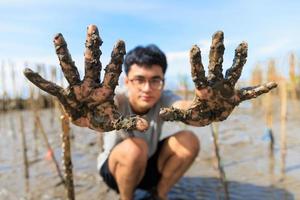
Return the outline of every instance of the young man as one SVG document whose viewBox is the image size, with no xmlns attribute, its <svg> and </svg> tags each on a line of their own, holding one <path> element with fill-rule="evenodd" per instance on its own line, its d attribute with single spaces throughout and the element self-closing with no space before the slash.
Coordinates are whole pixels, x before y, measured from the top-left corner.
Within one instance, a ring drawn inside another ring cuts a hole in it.
<svg viewBox="0 0 300 200">
<path fill-rule="evenodd" d="M 137 114 L 147 119 L 149 126 L 146 132 L 134 131 L 128 131 L 127 135 L 131 136 L 123 140 L 120 131 L 115 131 L 104 134 L 104 151 L 99 157 L 99 165 L 100 173 L 107 185 L 120 193 L 121 199 L 132 199 L 136 188 L 148 190 L 156 189 L 157 196 L 163 199 L 167 199 L 167 194 L 170 189 L 179 179 L 189 167 L 199 153 L 199 143 L 198 139 L 192 132 L 184 130 L 175 133 L 171 136 L 161 141 L 160 140 L 162 125 L 164 121 L 159 115 L 160 108 L 175 106 L 181 108 L 190 102 L 181 101 L 179 97 L 171 92 L 164 90 L 164 79 L 167 66 L 167 62 L 165 54 L 155 45 L 150 45 L 145 47 L 139 46 L 129 52 L 125 58 L 125 70 L 126 74 L 125 81 L 127 92 L 123 94 L 117 94 L 115 100 L 120 112 L 125 116 Z"/>
<path fill-rule="evenodd" d="M 87 32 L 85 59 L 85 72 L 84 79 L 80 79 L 78 71 L 69 53 L 66 42 L 61 34 L 57 34 L 54 39 L 54 45 L 65 77 L 70 85 L 65 89 L 44 79 L 38 74 L 29 69 L 25 69 L 24 74 L 29 80 L 41 89 L 57 97 L 74 124 L 103 132 L 113 131 L 105 135 L 105 152 L 99 156 L 98 166 L 101 174 L 108 185 L 119 192 L 122 200 L 132 199 L 135 188 L 154 189 L 157 198 L 166 199 L 168 191 L 184 173 L 192 163 L 199 151 L 199 141 L 192 132 L 182 130 L 159 142 L 163 120 L 176 121 L 181 121 L 187 124 L 197 126 L 204 126 L 216 121 L 225 120 L 240 102 L 256 97 L 276 87 L 276 83 L 271 82 L 263 85 L 236 90 L 235 85 L 240 76 L 247 57 L 247 44 L 243 42 L 236 49 L 232 67 L 227 70 L 224 78 L 222 71 L 222 66 L 224 49 L 223 38 L 223 32 L 219 31 L 213 35 L 209 57 L 208 76 L 206 77 L 202 63 L 200 50 L 196 45 L 192 47 L 190 54 L 191 72 L 193 81 L 195 85 L 195 96 L 193 101 L 181 101 L 178 96 L 163 90 L 164 84 L 164 76 L 167 66 L 165 55 L 155 46 L 139 47 L 128 53 L 125 63 L 127 94 L 120 94 L 115 97 L 114 91 L 120 75 L 125 53 L 125 45 L 124 41 L 118 41 L 112 51 L 110 63 L 106 66 L 103 81 L 100 83 L 100 74 L 102 65 L 99 58 L 101 54 L 99 47 L 102 43 L 98 30 L 95 25 L 89 25 Z M 118 137 L 123 132 L 131 137 L 125 138 Z M 115 130 L 122 130 L 118 134 Z M 137 113 L 137 116 L 130 116 Z"/>
</svg>

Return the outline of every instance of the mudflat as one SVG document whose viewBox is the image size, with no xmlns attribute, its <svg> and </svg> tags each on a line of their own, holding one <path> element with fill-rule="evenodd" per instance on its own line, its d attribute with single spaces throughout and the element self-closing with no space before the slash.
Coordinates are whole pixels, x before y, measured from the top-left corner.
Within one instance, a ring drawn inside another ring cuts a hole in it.
<svg viewBox="0 0 300 200">
<path fill-rule="evenodd" d="M 288 102 L 287 119 L 286 123 L 287 147 L 285 169 L 282 174 L 281 168 L 282 164 L 281 158 L 280 141 L 281 127 L 279 103 L 275 99 L 273 109 L 273 124 L 271 128 L 275 138 L 273 157 L 269 149 L 270 139 L 265 120 L 266 116 L 263 107 L 254 108 L 250 102 L 242 103 L 227 120 L 217 124 L 219 132 L 218 139 L 222 164 L 225 171 L 229 189 L 230 199 L 300 199 L 300 122 L 300 111 L 291 100 Z M 34 132 L 34 114 L 29 110 L 23 111 L 12 111 L 0 114 L 0 200 L 23 199 L 43 200 L 50 199 L 67 199 L 64 187 L 61 183 L 44 141 L 39 131 Z M 198 157 L 186 174 L 172 190 L 169 194 L 169 199 L 224 199 L 223 188 L 221 184 L 215 158 L 211 130 L 210 126 L 198 128 L 169 122 L 164 125 L 162 137 L 166 137 L 179 128 L 192 129 L 198 136 L 201 142 L 201 151 Z M 117 194 L 107 188 L 101 179 L 96 168 L 98 154 L 101 148 L 99 133 L 90 130 L 85 128 L 81 128 L 71 125 L 72 139 L 71 143 L 74 181 L 76 199 L 118 199 Z M 54 113 L 49 109 L 40 110 L 40 118 L 54 152 L 56 158 L 61 164 L 61 126 L 58 111 Z M 24 178 L 23 152 L 20 128 L 20 115 L 23 115 L 29 165 L 29 179 Z M 137 191 L 136 198 L 143 196 L 142 191 Z"/>
</svg>

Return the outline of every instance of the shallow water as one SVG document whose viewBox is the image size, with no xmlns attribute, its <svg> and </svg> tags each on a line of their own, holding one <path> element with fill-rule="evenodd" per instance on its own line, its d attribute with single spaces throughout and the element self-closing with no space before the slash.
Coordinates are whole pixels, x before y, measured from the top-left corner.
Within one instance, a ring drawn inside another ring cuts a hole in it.
<svg viewBox="0 0 300 200">
<path fill-rule="evenodd" d="M 269 140 L 264 136 L 266 132 L 265 117 L 261 108 L 254 111 L 249 103 L 241 105 L 226 121 L 219 124 L 219 134 L 220 154 L 228 182 L 230 199 L 300 199 L 300 126 L 299 121 L 300 111 L 290 106 L 288 110 L 287 133 L 287 151 L 285 175 L 281 181 L 280 163 L 280 135 L 279 106 L 274 106 L 275 112 L 274 121 L 272 129 L 275 137 L 274 158 L 269 157 Z M 47 156 L 47 150 L 40 134 L 38 140 L 34 140 L 33 114 L 29 111 L 11 112 L 4 114 L 0 114 L 0 199 L 66 199 L 64 188 L 61 184 L 53 163 Z M 224 199 L 223 187 L 218 177 L 218 171 L 214 166 L 213 146 L 210 127 L 198 128 L 186 126 L 181 124 L 176 127 L 173 123 L 168 123 L 164 128 L 164 136 L 167 136 L 179 128 L 192 129 L 201 140 L 201 152 L 194 163 L 182 179 L 174 187 L 169 194 L 169 199 Z M 100 147 L 98 143 L 98 136 L 92 131 L 72 126 L 72 153 L 76 199 L 119 199 L 113 191 L 109 190 L 101 180 L 96 169 L 96 160 Z M 60 123 L 57 116 L 52 123 L 50 110 L 44 110 L 40 113 L 43 124 L 57 160 L 61 163 L 60 136 Z M 28 156 L 30 164 L 29 171 L 30 178 L 26 181 L 24 177 L 24 170 L 20 128 L 20 113 L 24 116 L 25 131 L 28 148 Z"/>
</svg>

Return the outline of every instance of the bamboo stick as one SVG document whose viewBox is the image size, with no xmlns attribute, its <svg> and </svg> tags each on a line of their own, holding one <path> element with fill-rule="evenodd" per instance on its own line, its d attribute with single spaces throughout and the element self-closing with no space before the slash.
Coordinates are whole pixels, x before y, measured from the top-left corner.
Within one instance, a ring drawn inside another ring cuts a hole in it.
<svg viewBox="0 0 300 200">
<path fill-rule="evenodd" d="M 33 99 L 32 102 L 32 110 L 34 114 L 35 131 L 37 131 L 39 129 L 47 148 L 47 150 L 51 152 L 51 158 L 55 166 L 56 171 L 62 182 L 63 183 L 65 184 L 65 181 L 60 170 L 59 165 L 55 156 L 53 152 L 54 152 L 50 144 L 46 133 L 45 132 L 44 128 L 40 120 L 38 108 L 36 104 L 34 102 L 33 104 Z M 33 92 L 33 88 L 31 91 L 31 95 L 32 97 L 34 96 Z"/>
<path fill-rule="evenodd" d="M 61 116 L 61 120 L 62 130 L 63 130 L 61 135 L 62 139 L 62 157 L 63 157 L 62 161 L 64 173 L 65 182 L 66 186 L 68 200 L 74 200 L 75 198 L 74 188 L 73 179 L 73 175 L 72 168 L 73 168 L 72 164 L 71 153 L 70 134 L 70 124 L 69 119 L 67 115 L 63 115 Z"/>
<path fill-rule="evenodd" d="M 211 134 L 212 132 L 214 150 L 217 161 L 218 171 L 219 171 L 219 175 L 221 182 L 221 183 L 223 187 L 225 196 L 225 200 L 229 200 L 230 198 L 228 187 L 228 184 L 226 179 L 226 175 L 221 162 L 221 157 L 219 152 L 218 137 L 218 129 L 214 123 L 212 123 L 211 126 Z"/>
<path fill-rule="evenodd" d="M 11 99 L 13 101 L 16 103 L 17 96 L 16 87 L 15 78 L 14 65 L 11 61 L 9 64 L 10 64 L 11 72 L 11 77 L 13 88 L 13 93 Z M 12 115 L 9 115 L 9 119 L 11 128 L 13 134 L 12 134 L 14 139 L 15 138 L 16 138 L 17 131 L 16 133 L 15 129 L 15 120 L 13 120 Z M 12 108 L 14 108 L 13 106 Z"/>
<path fill-rule="evenodd" d="M 40 130 L 40 132 L 46 145 L 47 149 L 47 150 L 51 152 L 51 158 L 53 162 L 58 175 L 60 178 L 62 183 L 66 186 L 66 183 L 64 178 L 59 167 L 59 165 L 54 153 L 52 152 L 54 152 L 50 144 L 46 133 L 40 119 L 39 114 L 39 108 L 34 102 L 33 95 L 34 97 L 33 89 L 32 87 L 31 93 L 32 101 L 30 102 L 34 103 L 32 105 L 32 109 L 34 114 L 35 122 L 35 131 Z M 40 71 L 41 71 L 41 67 L 37 66 Z M 39 95 L 41 94 L 39 89 Z"/>
<path fill-rule="evenodd" d="M 274 93 L 270 92 L 269 93 L 265 95 L 267 99 L 266 102 L 266 111 L 267 109 L 266 116 L 266 120 L 268 128 L 270 128 L 272 131 L 273 119 L 273 94 Z M 277 80 L 276 79 L 276 73 L 275 62 L 274 60 L 270 60 L 268 65 L 267 80 L 268 82 Z"/>
<path fill-rule="evenodd" d="M 2 82 L 1 80 L 2 88 L 2 99 L 1 112 L 2 110 L 5 114 L 6 110 L 6 94 L 5 79 L 4 64 L 5 64 L 3 60 L 1 62 L 1 78 Z M 1 128 L 3 127 L 4 129 L 5 125 L 5 121 L 6 117 L 7 116 L 3 115 L 3 120 L 1 120 Z"/>
<path fill-rule="evenodd" d="M 286 82 L 283 80 L 281 84 L 280 91 L 281 107 L 281 111 L 280 118 L 281 124 L 280 133 L 281 131 L 280 138 L 280 143 L 281 161 L 281 165 L 280 169 L 281 173 L 281 180 L 283 180 L 285 176 L 286 158 L 287 151 L 286 136 L 287 136 L 286 129 L 287 111 L 287 89 Z"/>
<path fill-rule="evenodd" d="M 34 121 L 34 128 L 33 132 L 34 144 L 34 148 L 35 156 L 38 156 L 39 152 L 38 148 L 39 144 L 38 133 L 37 135 L 38 129 L 37 120 L 35 120 L 36 117 L 36 113 L 37 109 L 36 105 L 34 101 L 34 89 L 31 85 L 30 88 L 30 104 L 32 112 L 34 116 L 33 115 Z"/>
<path fill-rule="evenodd" d="M 275 60 L 271 59 L 268 64 L 267 80 L 268 81 L 276 81 L 278 76 L 277 73 L 276 67 Z"/>
<path fill-rule="evenodd" d="M 2 87 L 3 91 L 2 96 L 2 109 L 5 113 L 6 109 L 6 96 L 7 94 L 6 89 L 5 76 L 5 72 L 4 67 L 5 69 L 5 64 L 3 60 L 2 59 L 1 66 L 1 73 Z"/>
<path fill-rule="evenodd" d="M 14 63 L 10 61 L 11 76 L 12 77 L 11 81 L 12 79 L 13 93 L 13 99 L 16 101 L 18 94 L 16 88 L 16 83 L 15 72 L 14 67 L 15 69 L 15 65 Z"/>
<path fill-rule="evenodd" d="M 273 98 L 273 94 L 274 93 L 270 92 L 265 95 L 266 100 L 265 103 L 266 116 L 265 114 L 266 119 L 266 123 L 268 130 L 269 131 L 273 133 Z M 276 71 L 275 64 L 274 60 L 270 60 L 268 68 L 267 77 L 267 81 L 272 81 L 276 80 Z"/>
<path fill-rule="evenodd" d="M 65 185 L 65 181 L 62 174 L 60 169 L 59 166 L 58 162 L 56 158 L 53 150 L 49 142 L 47 135 L 41 122 L 40 119 L 39 115 L 37 114 L 35 119 L 38 127 L 40 131 L 40 133 L 41 133 L 45 143 L 48 150 L 49 151 L 54 153 L 51 153 L 51 157 L 56 169 L 57 173 L 60 178 L 63 184 L 64 183 Z"/>
<path fill-rule="evenodd" d="M 274 165 L 275 161 L 274 154 L 274 142 L 273 123 L 273 112 L 274 114 L 273 107 L 273 102 L 274 94 L 275 93 L 271 92 L 265 95 L 265 102 L 264 106 L 265 108 L 265 117 L 267 129 L 267 133 L 269 138 L 270 139 L 268 152 L 269 156 L 269 172 L 271 180 L 271 184 L 273 184 L 274 180 Z M 267 81 L 275 81 L 277 80 L 277 76 L 275 62 L 274 60 L 270 60 L 268 64 L 267 79 Z"/>
<path fill-rule="evenodd" d="M 274 167 L 275 162 L 274 151 L 274 137 L 273 133 L 271 129 L 268 129 L 268 136 L 270 140 L 269 145 L 269 172 L 271 185 L 273 185 L 274 181 L 274 169 L 275 165 Z"/>
<path fill-rule="evenodd" d="M 53 126 L 56 114 L 55 113 L 57 105 L 56 106 L 57 102 L 55 98 L 56 97 L 51 96 L 51 117 L 50 121 Z M 56 73 L 56 69 L 57 68 L 53 67 L 51 69 L 51 81 L 55 83 L 57 79 Z"/>
<path fill-rule="evenodd" d="M 26 179 L 29 179 L 29 169 L 27 153 L 27 146 L 25 134 L 24 127 L 24 121 L 23 116 L 24 115 L 20 114 L 20 128 L 22 144 L 23 155 L 24 171 L 24 175 Z"/>
<path fill-rule="evenodd" d="M 297 104 L 297 99 L 296 82 L 296 77 L 295 68 L 296 62 L 295 55 L 292 53 L 291 52 L 289 59 L 289 69 L 290 85 L 290 92 L 293 102 L 294 106 L 297 106 L 294 108 L 300 107 Z"/>
<path fill-rule="evenodd" d="M 262 84 L 262 73 L 261 66 L 258 64 L 257 63 L 253 71 L 252 72 L 251 81 L 251 85 L 258 85 Z M 252 104 L 253 110 L 256 110 L 256 108 L 262 105 L 262 99 L 260 98 L 258 98 L 253 101 L 252 100 Z"/>
</svg>

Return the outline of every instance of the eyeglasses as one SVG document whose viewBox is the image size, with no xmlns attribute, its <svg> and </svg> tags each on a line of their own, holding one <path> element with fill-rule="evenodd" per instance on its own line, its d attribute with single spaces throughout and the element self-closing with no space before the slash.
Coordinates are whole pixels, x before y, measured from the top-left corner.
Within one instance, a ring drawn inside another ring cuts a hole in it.
<svg viewBox="0 0 300 200">
<path fill-rule="evenodd" d="M 146 79 L 141 77 L 137 77 L 139 78 L 134 78 L 128 81 L 131 81 L 133 85 L 139 88 L 140 89 L 142 89 L 145 85 L 148 81 L 149 83 L 149 85 L 151 89 L 156 90 L 161 90 L 164 84 L 164 79 L 158 78 L 153 78 L 149 80 Z"/>
</svg>

